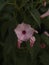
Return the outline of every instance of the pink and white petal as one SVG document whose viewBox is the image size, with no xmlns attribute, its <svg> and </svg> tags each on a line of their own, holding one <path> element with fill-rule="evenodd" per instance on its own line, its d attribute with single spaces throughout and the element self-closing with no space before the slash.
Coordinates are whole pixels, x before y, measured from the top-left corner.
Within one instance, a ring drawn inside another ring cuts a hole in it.
<svg viewBox="0 0 49 65">
<path fill-rule="evenodd" d="M 31 37 L 28 36 L 26 35 L 28 34 L 24 35 L 23 40 L 24 41 L 30 40 L 28 39 Z"/>
<path fill-rule="evenodd" d="M 31 25 L 27 24 L 25 24 L 25 29 L 27 30 L 31 30 L 32 29 Z"/>
<path fill-rule="evenodd" d="M 36 40 L 34 36 L 30 38 L 30 47 L 34 47 L 33 46 Z"/>
<path fill-rule="evenodd" d="M 21 23 L 22 24 L 17 24 L 19 25 L 15 28 L 17 31 L 21 31 L 29 29 L 31 26 L 29 24 Z"/>
<path fill-rule="evenodd" d="M 30 30 L 31 26 L 28 24 L 22 23 L 22 27 L 21 25 L 22 30 L 26 30 L 24 31 Z"/>
<path fill-rule="evenodd" d="M 33 34 L 32 29 L 28 29 L 30 28 L 26 29 L 26 35 L 27 37 L 31 37 Z"/>
<path fill-rule="evenodd" d="M 21 24 L 17 24 L 19 25 L 13 30 L 16 31 L 22 31 L 22 29 Z"/>
<path fill-rule="evenodd" d="M 21 29 L 24 30 L 28 29 L 29 26 L 28 25 L 30 24 L 26 24 L 22 22 L 20 25 L 21 25 Z"/>
<path fill-rule="evenodd" d="M 22 34 L 17 34 L 18 39 L 21 39 L 19 40 L 25 41 L 24 35 Z"/>
<path fill-rule="evenodd" d="M 49 37 L 49 33 L 46 31 L 43 33 Z"/>
<path fill-rule="evenodd" d="M 14 31 L 18 38 L 18 39 L 21 38 L 22 34 L 21 31 L 17 31 L 16 28 Z"/>
<path fill-rule="evenodd" d="M 34 33 L 31 27 L 28 27 L 26 30 L 26 37 L 28 38 L 32 37 L 32 36 Z"/>
<path fill-rule="evenodd" d="M 38 31 L 33 28 L 32 27 L 33 32 L 38 34 Z"/>
<path fill-rule="evenodd" d="M 25 23 L 21 23 L 21 29 L 24 30 L 25 28 Z"/>
<path fill-rule="evenodd" d="M 46 18 L 44 17 L 49 16 L 49 8 L 48 11 L 41 15 L 40 18 Z"/>
<path fill-rule="evenodd" d="M 34 30 L 36 29 L 31 28 L 27 30 L 26 36 L 28 39 L 31 38 L 34 33 L 38 33 L 38 31 Z"/>
<path fill-rule="evenodd" d="M 24 41 L 25 41 L 24 36 L 26 36 L 22 34 L 22 31 L 16 31 L 15 29 L 15 34 L 16 34 L 18 39 Z"/>
<path fill-rule="evenodd" d="M 25 35 L 26 40 L 28 40 L 32 37 L 32 33 L 26 33 L 26 37 Z"/>
<path fill-rule="evenodd" d="M 17 31 L 21 31 L 27 28 L 25 28 L 25 23 L 21 23 L 20 25 L 19 23 L 15 29 Z"/>
<path fill-rule="evenodd" d="M 22 35 L 21 38 L 22 41 L 26 41 L 27 39 L 28 38 L 24 35 Z"/>
<path fill-rule="evenodd" d="M 18 39 L 17 47 L 20 48 L 21 46 L 22 41 Z"/>
</svg>

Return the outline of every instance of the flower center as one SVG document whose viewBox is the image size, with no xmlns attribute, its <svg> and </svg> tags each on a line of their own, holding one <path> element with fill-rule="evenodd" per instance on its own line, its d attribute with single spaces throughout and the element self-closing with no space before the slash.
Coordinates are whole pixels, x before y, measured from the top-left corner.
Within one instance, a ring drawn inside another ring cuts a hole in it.
<svg viewBox="0 0 49 65">
<path fill-rule="evenodd" d="M 23 29 L 22 34 L 26 34 L 26 31 L 24 30 Z"/>
</svg>

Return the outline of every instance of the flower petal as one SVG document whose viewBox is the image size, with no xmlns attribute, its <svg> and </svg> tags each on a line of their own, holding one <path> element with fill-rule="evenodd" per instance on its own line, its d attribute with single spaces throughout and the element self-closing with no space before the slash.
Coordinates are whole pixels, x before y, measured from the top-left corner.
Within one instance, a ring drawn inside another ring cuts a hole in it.
<svg viewBox="0 0 49 65">
<path fill-rule="evenodd" d="M 20 48 L 22 41 L 20 40 L 18 40 L 17 47 Z"/>
<path fill-rule="evenodd" d="M 34 36 L 30 38 L 30 47 L 34 47 L 33 46 L 36 40 Z"/>
<path fill-rule="evenodd" d="M 44 17 L 49 16 L 49 8 L 48 11 L 41 15 L 40 18 L 46 18 Z"/>
<path fill-rule="evenodd" d="M 33 31 L 33 32 L 38 34 L 38 31 L 33 28 L 32 27 Z"/>
<path fill-rule="evenodd" d="M 43 33 L 49 37 L 49 33 L 46 31 Z"/>
</svg>

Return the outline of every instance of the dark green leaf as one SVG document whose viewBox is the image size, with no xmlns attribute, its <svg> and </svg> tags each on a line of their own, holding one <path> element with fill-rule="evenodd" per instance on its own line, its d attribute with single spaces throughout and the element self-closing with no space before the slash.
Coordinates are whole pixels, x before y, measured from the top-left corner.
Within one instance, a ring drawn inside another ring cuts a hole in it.
<svg viewBox="0 0 49 65">
<path fill-rule="evenodd" d="M 41 19 L 40 21 L 40 16 L 39 12 L 35 9 L 31 9 L 33 10 L 29 10 L 29 11 L 31 15 L 34 19 L 40 28 Z"/>
<path fill-rule="evenodd" d="M 49 45 L 49 37 L 45 35 L 41 35 L 42 40 L 48 45 Z"/>
<path fill-rule="evenodd" d="M 40 61 L 45 65 L 49 65 L 49 54 L 46 54 L 48 53 L 44 51 L 42 55 L 40 57 Z"/>
</svg>

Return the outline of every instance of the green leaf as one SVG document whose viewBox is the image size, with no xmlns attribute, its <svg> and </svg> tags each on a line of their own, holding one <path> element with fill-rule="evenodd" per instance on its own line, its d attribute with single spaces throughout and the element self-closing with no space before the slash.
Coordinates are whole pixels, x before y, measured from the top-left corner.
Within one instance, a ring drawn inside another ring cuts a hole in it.
<svg viewBox="0 0 49 65">
<path fill-rule="evenodd" d="M 9 22 L 4 22 L 6 23 L 2 24 L 1 30 L 1 34 L 2 38 L 4 38 L 8 29 L 9 24 L 8 26 Z"/>
<path fill-rule="evenodd" d="M 45 27 L 47 31 L 49 28 L 49 16 L 45 17 L 47 18 L 42 19 L 42 23 L 46 26 Z"/>
<path fill-rule="evenodd" d="M 48 53 L 44 51 L 42 55 L 40 56 L 40 60 L 43 64 L 44 65 L 49 65 L 49 54 Z"/>
<path fill-rule="evenodd" d="M 22 2 L 20 8 L 24 7 L 27 3 L 29 0 L 22 0 Z"/>
<path fill-rule="evenodd" d="M 0 45 L 3 46 L 4 46 L 4 43 L 0 41 Z"/>
<path fill-rule="evenodd" d="M 16 0 L 16 4 L 17 4 L 19 8 L 21 8 L 26 5 L 29 0 Z"/>
<path fill-rule="evenodd" d="M 34 19 L 40 28 L 41 19 L 40 21 L 40 14 L 39 13 L 36 9 L 33 9 L 29 10 L 29 11 L 31 15 Z"/>
<path fill-rule="evenodd" d="M 27 48 L 29 52 L 33 63 L 34 63 L 34 61 L 36 58 L 40 50 L 39 43 L 40 45 L 40 38 L 37 34 L 36 36 L 36 42 L 35 42 L 33 47 L 31 49 L 28 41 L 27 45 L 26 43 L 27 47 Z"/>
<path fill-rule="evenodd" d="M 7 3 L 8 2 L 4 0 L 0 0 L 0 12 L 3 8 Z"/>
<path fill-rule="evenodd" d="M 8 4 L 15 4 L 13 3 L 17 0 L 7 0 Z"/>
<path fill-rule="evenodd" d="M 29 12 L 29 10 L 25 10 L 27 11 L 23 14 L 24 18 L 24 22 L 31 25 L 32 27 L 36 29 L 38 26 L 39 28 L 39 26 L 35 20 L 31 15 Z"/>
<path fill-rule="evenodd" d="M 4 63 L 9 64 L 10 64 L 14 63 L 14 65 L 16 65 L 16 45 L 17 39 L 13 31 L 12 31 L 10 28 L 9 33 L 5 41 L 4 46 L 4 52 L 3 50 L 4 54 Z M 13 63 L 11 63 L 11 62 L 12 62 Z"/>
<path fill-rule="evenodd" d="M 41 37 L 44 42 L 48 44 L 46 45 L 49 45 L 49 37 L 43 34 L 42 33 Z"/>
</svg>

